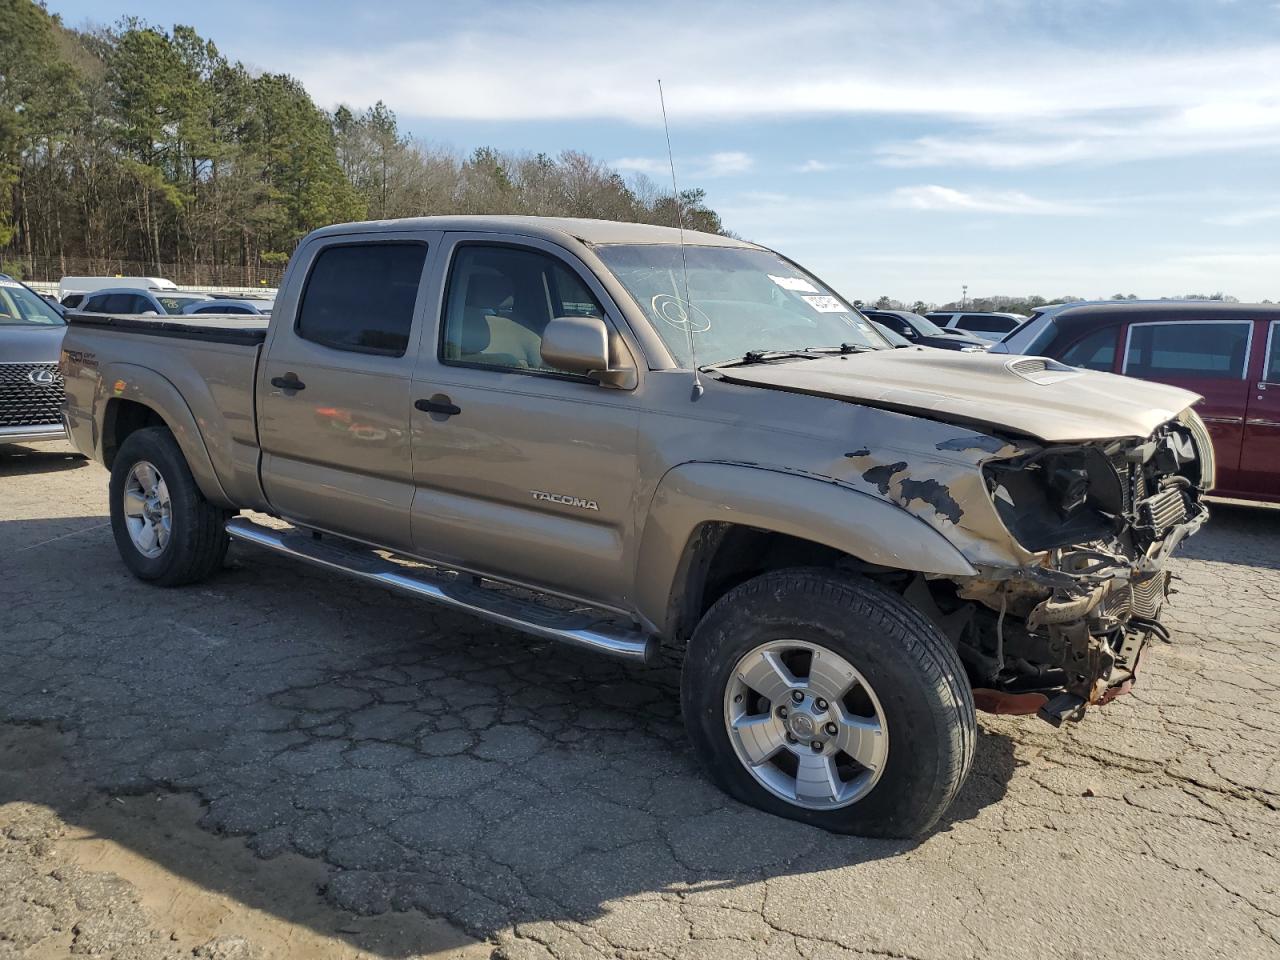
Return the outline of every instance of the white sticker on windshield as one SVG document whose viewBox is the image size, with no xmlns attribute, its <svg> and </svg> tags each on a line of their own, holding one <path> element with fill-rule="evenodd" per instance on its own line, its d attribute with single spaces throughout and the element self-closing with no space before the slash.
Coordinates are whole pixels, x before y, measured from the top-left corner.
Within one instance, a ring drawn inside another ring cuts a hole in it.
<svg viewBox="0 0 1280 960">
<path fill-rule="evenodd" d="M 769 277 L 775 284 L 784 289 L 800 292 L 809 293 L 817 293 L 818 291 L 816 287 L 806 279 L 802 278 L 779 276 L 770 274 Z"/>
<path fill-rule="evenodd" d="M 21 288 L 22 286 L 19 282 L 7 281 L 0 281 L 0 287 Z"/>
<path fill-rule="evenodd" d="M 848 312 L 848 308 L 835 297 L 831 296 L 803 296 L 802 299 L 808 303 L 812 308 L 819 312 L 828 313 L 839 312 L 843 313 Z"/>
</svg>

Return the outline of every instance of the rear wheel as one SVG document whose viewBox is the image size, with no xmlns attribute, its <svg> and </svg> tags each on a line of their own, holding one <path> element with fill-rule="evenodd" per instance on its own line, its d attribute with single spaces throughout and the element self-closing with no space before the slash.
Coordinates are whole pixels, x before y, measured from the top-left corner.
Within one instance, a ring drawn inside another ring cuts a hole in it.
<svg viewBox="0 0 1280 960">
<path fill-rule="evenodd" d="M 744 583 L 721 598 L 704 617 L 689 644 L 681 685 L 685 720 L 694 748 L 716 782 L 734 797 L 768 811 L 837 832 L 876 836 L 911 837 L 930 829 L 955 797 L 971 765 L 977 733 L 972 697 L 956 652 L 929 620 L 895 594 L 865 580 L 814 568 L 774 571 Z"/>
<path fill-rule="evenodd" d="M 229 512 L 209 503 L 197 487 L 183 455 L 171 432 L 166 427 L 148 427 L 129 434 L 113 460 L 110 487 L 110 509 L 113 534 L 122 559 L 136 577 L 165 586 L 181 585 L 204 579 L 222 566 L 229 542 L 224 526 Z"/>
</svg>

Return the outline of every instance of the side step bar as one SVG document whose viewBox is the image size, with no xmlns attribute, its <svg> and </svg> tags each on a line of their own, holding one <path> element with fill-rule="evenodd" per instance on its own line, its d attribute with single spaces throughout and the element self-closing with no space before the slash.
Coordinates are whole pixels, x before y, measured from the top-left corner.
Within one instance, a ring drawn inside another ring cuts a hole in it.
<svg viewBox="0 0 1280 960">
<path fill-rule="evenodd" d="M 563 642 L 635 662 L 648 662 L 656 654 L 657 640 L 631 625 L 618 624 L 579 610 L 559 610 L 478 585 L 468 573 L 444 573 L 398 564 L 364 547 L 334 538 L 320 539 L 294 528 L 277 529 L 256 523 L 245 517 L 235 517 L 226 523 L 226 532 L 234 539 L 259 546 L 287 556 L 474 615 L 517 631 Z"/>
</svg>

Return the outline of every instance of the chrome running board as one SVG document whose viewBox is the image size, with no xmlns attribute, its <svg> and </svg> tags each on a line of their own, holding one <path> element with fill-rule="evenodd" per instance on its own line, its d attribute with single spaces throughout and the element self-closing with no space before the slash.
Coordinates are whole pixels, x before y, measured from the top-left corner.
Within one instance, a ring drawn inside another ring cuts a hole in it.
<svg viewBox="0 0 1280 960">
<path fill-rule="evenodd" d="M 632 625 L 618 624 L 581 609 L 562 610 L 510 595 L 502 590 L 481 585 L 484 581 L 465 573 L 413 567 L 388 559 L 368 548 L 333 537 L 318 538 L 295 528 L 278 529 L 258 524 L 245 517 L 235 517 L 226 523 L 226 531 L 232 538 L 375 584 L 468 613 L 515 630 L 637 662 L 650 661 L 656 652 L 657 640 Z"/>
</svg>

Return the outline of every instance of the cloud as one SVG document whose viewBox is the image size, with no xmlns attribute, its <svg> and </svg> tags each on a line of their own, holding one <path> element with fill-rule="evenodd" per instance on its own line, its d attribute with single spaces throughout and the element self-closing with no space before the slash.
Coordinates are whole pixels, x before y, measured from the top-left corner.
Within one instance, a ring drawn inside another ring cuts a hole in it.
<svg viewBox="0 0 1280 960">
<path fill-rule="evenodd" d="M 1097 213 L 1094 207 L 1043 200 L 1019 191 L 965 191 L 938 185 L 922 185 L 898 188 L 891 193 L 888 201 L 892 206 L 914 210 L 958 212 L 1060 216 L 1079 216 Z"/>
<path fill-rule="evenodd" d="M 655 79 L 662 75 L 673 131 L 689 123 L 756 118 L 845 117 L 872 114 L 935 118 L 987 126 L 1007 136 L 996 152 L 1034 151 L 1037 138 L 1070 159 L 1123 133 L 1127 118 L 1155 119 L 1185 126 L 1181 147 L 1219 137 L 1280 135 L 1280 43 L 1243 11 L 1226 18 L 1191 0 L 1164 0 L 1159 17 L 1179 28 L 1152 43 L 1142 17 L 1104 0 L 1072 4 L 1070 16 L 1012 0 L 995 5 L 974 0 L 903 0 L 890 4 L 865 1 L 791 8 L 781 18 L 773 5 L 758 3 L 693 5 L 657 0 L 640 17 L 625 7 L 593 2 L 556 5 L 553 17 L 541 3 L 507 3 L 482 20 L 443 11 L 425 38 L 373 44 L 291 45 L 273 50 L 272 65 L 298 75 L 323 105 L 385 101 L 404 116 L 495 121 L 612 119 L 654 126 L 661 122 Z M 1062 137 L 1063 123 L 1109 119 L 1113 131 Z M 606 38 L 609 55 L 592 59 L 589 73 L 565 51 L 598 49 Z M 929 50 L 904 71 L 901 50 Z M 1017 50 L 1017 57 L 975 55 L 974 51 Z M 859 38 L 875 38 L 850 57 L 850 42 Z M 1024 137 L 1027 121 L 1045 124 Z M 405 36 L 402 23 L 387 36 Z"/>
<path fill-rule="evenodd" d="M 735 151 L 726 151 L 690 158 L 676 158 L 676 173 L 696 179 L 710 179 L 741 174 L 751 171 L 755 164 L 754 158 L 745 152 Z M 651 157 L 631 156 L 610 161 L 611 166 L 624 173 L 635 172 L 651 176 L 668 176 L 670 172 L 669 161 L 664 157 Z"/>
<path fill-rule="evenodd" d="M 754 159 L 746 153 L 735 151 L 713 153 L 706 160 L 700 175 L 704 177 L 715 177 L 735 175 L 750 171 L 754 165 Z"/>
<path fill-rule="evenodd" d="M 1276 219 L 1280 219 L 1280 204 L 1256 206 L 1206 218 L 1207 223 L 1217 225 L 1234 227 L 1245 226 Z"/>
<path fill-rule="evenodd" d="M 622 157 L 609 162 L 610 166 L 621 172 L 627 173 L 632 172 L 643 173 L 650 176 L 670 172 L 666 161 L 650 157 Z"/>
<path fill-rule="evenodd" d="M 840 168 L 840 164 L 813 159 L 809 159 L 802 163 L 792 167 L 793 172 L 804 173 L 829 172 Z"/>
</svg>

